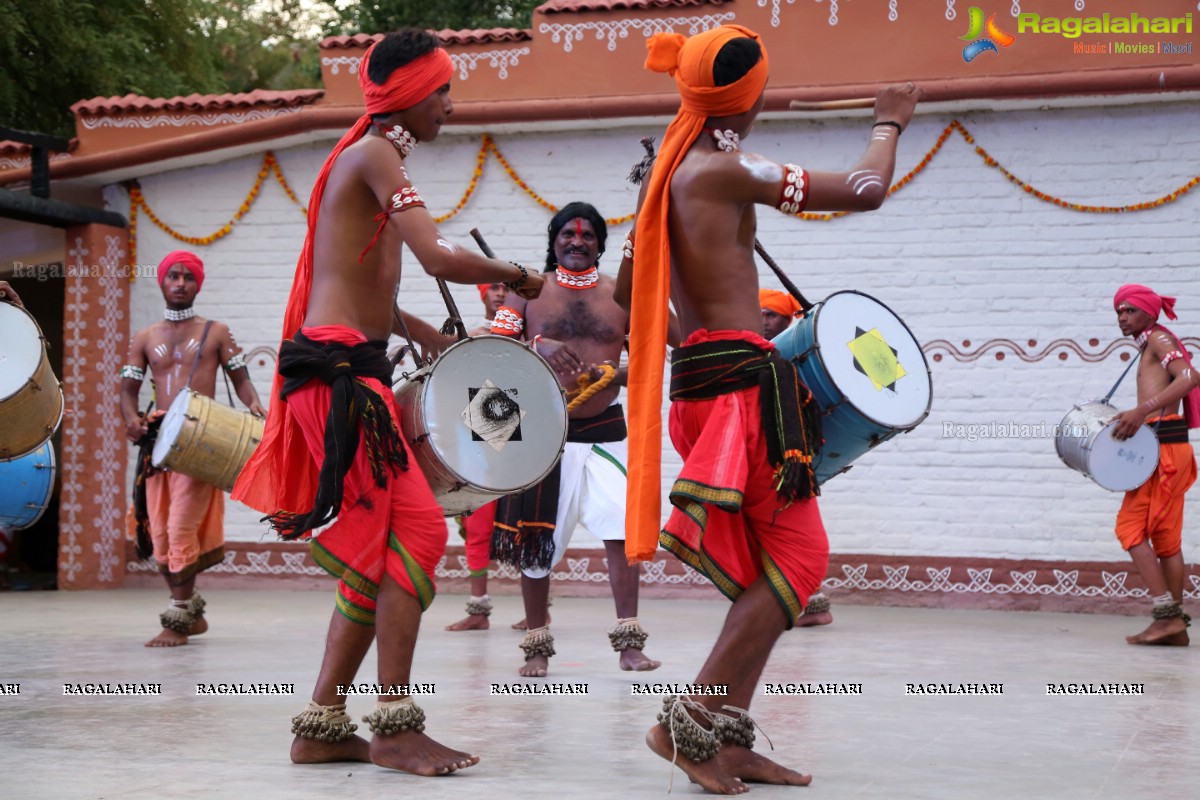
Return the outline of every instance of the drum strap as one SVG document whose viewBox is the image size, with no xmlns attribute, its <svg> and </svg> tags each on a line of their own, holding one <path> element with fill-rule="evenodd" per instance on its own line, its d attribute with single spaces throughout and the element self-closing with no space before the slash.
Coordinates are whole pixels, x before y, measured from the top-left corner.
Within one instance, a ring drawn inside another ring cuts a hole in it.
<svg viewBox="0 0 1200 800">
<path fill-rule="evenodd" d="M 190 382 L 194 376 L 203 353 L 207 337 L 213 324 L 213 320 L 208 320 L 205 325 L 199 345 L 187 380 L 184 385 L 183 390 L 190 389 Z"/>
</svg>

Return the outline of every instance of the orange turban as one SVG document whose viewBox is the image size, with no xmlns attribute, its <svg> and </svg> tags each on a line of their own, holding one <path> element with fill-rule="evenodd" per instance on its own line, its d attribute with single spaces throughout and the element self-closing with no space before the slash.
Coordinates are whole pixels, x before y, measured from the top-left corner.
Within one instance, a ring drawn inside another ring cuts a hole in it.
<svg viewBox="0 0 1200 800">
<path fill-rule="evenodd" d="M 795 317 L 802 316 L 802 310 L 798 301 L 786 292 L 770 289 L 759 289 L 759 296 L 760 308 L 772 311 L 784 317 Z"/>
<path fill-rule="evenodd" d="M 689 38 L 677 33 L 659 33 L 649 38 L 646 68 L 673 76 L 681 96 L 681 108 L 665 132 L 636 222 L 637 255 L 633 275 L 631 318 L 629 392 L 629 455 L 626 554 L 631 562 L 651 559 L 657 547 L 661 516 L 661 490 L 662 390 L 667 331 L 670 264 L 668 225 L 669 186 L 675 170 L 703 128 L 707 118 L 740 114 L 753 108 L 765 87 L 768 75 L 768 58 L 759 36 L 743 26 L 724 25 Z M 751 38 L 762 46 L 761 60 L 740 79 L 726 86 L 714 86 L 713 65 L 723 45 L 737 38 Z"/>
</svg>

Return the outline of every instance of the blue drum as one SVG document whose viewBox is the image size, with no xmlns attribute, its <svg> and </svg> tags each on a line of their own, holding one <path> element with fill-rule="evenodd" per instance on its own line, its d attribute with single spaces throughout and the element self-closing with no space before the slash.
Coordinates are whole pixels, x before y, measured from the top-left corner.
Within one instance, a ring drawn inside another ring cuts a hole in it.
<svg viewBox="0 0 1200 800">
<path fill-rule="evenodd" d="M 932 397 L 932 383 L 927 361 L 911 331 L 887 306 L 858 291 L 840 291 L 814 306 L 805 317 L 773 340 L 780 354 L 797 364 L 801 378 L 812 391 L 822 413 L 824 445 L 814 467 L 819 484 L 849 469 L 853 461 L 898 433 L 912 430 L 929 415 Z"/>
<path fill-rule="evenodd" d="M 32 526 L 41 518 L 51 499 L 55 483 L 56 465 L 52 443 L 48 441 L 28 454 L 9 461 L 0 461 L 0 527 L 10 530 L 18 530 Z"/>
</svg>

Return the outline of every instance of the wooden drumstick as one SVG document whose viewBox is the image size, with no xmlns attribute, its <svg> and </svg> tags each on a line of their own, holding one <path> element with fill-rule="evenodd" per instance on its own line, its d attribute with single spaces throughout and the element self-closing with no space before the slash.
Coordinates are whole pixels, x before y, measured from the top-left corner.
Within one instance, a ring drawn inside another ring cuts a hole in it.
<svg viewBox="0 0 1200 800">
<path fill-rule="evenodd" d="M 468 233 L 474 238 L 484 255 L 490 258 L 496 258 L 495 254 L 487 244 L 478 228 L 473 228 Z"/>
<path fill-rule="evenodd" d="M 792 100 L 789 104 L 789 109 L 803 111 L 830 111 L 874 108 L 875 102 L 875 97 L 860 97 L 847 99 L 823 101 L 808 101 Z"/>
</svg>

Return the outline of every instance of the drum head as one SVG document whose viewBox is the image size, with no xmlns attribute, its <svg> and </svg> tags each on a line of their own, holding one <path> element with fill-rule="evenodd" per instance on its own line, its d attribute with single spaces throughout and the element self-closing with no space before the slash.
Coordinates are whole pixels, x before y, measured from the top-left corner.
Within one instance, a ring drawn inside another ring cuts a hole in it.
<svg viewBox="0 0 1200 800">
<path fill-rule="evenodd" d="M 152 453 L 152 463 L 156 466 L 161 466 L 170 454 L 171 448 L 179 437 L 193 392 L 186 389 L 179 393 L 171 405 L 163 419 Z"/>
<path fill-rule="evenodd" d="M 1111 491 L 1128 491 L 1138 488 L 1151 477 L 1158 465 L 1159 444 L 1156 436 L 1150 427 L 1143 425 L 1132 438 L 1123 441 L 1112 438 L 1117 423 L 1109 423 L 1091 440 L 1087 460 L 1089 473 L 1097 484 Z"/>
<path fill-rule="evenodd" d="M 859 292 L 845 291 L 832 294 L 820 304 L 816 312 L 814 338 L 819 348 L 819 356 L 833 382 L 859 412 L 876 423 L 892 428 L 909 429 L 920 423 L 929 413 L 932 394 L 931 380 L 926 360 L 919 344 L 902 321 L 885 305 Z"/>
<path fill-rule="evenodd" d="M 554 465 L 562 451 L 566 436 L 566 402 L 561 389 L 549 365 L 523 344 L 498 336 L 483 336 L 459 342 L 444 352 L 431 368 L 424 382 L 422 411 L 431 446 L 446 466 L 470 486 L 505 493 L 517 492 L 541 480 Z"/>
<path fill-rule="evenodd" d="M 43 357 L 44 350 L 39 327 L 28 313 L 7 302 L 0 302 L 0 400 L 10 397 L 22 389 L 37 370 Z"/>
</svg>

